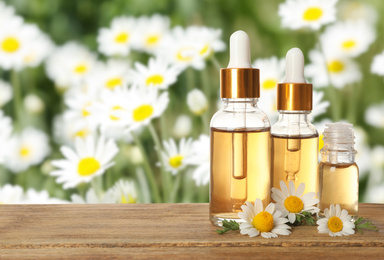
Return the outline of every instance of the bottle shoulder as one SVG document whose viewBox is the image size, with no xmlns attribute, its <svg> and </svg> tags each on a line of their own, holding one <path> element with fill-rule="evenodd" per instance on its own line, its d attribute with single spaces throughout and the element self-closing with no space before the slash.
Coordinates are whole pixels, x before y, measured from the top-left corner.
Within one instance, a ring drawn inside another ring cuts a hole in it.
<svg viewBox="0 0 384 260">
<path fill-rule="evenodd" d="M 258 108 L 254 108 L 244 111 L 232 111 L 221 109 L 214 114 L 210 122 L 210 126 L 216 128 L 228 129 L 247 128 L 251 128 L 256 129 L 263 130 L 267 128 L 270 129 L 271 125 L 269 120 L 266 114 Z"/>
<path fill-rule="evenodd" d="M 317 137 L 320 135 L 319 134 L 315 126 L 308 120 L 304 120 L 304 119 L 299 117 L 295 118 L 294 117 L 288 118 L 282 118 L 280 117 L 278 122 L 275 123 L 271 128 L 271 134 L 276 136 L 285 137 L 289 136 L 292 137 L 305 137 L 309 138 L 313 137 Z"/>
</svg>

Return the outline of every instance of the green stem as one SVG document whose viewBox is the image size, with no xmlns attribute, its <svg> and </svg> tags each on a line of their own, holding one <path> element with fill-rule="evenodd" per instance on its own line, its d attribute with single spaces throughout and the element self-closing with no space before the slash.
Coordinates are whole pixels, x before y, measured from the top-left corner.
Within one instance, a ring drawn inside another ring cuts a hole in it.
<svg viewBox="0 0 384 260">
<path fill-rule="evenodd" d="M 210 127 L 209 119 L 208 117 L 208 113 L 206 112 L 202 114 L 201 117 L 203 125 L 203 131 L 201 132 L 209 133 Z"/>
<path fill-rule="evenodd" d="M 176 202 L 176 198 L 178 191 L 179 190 L 182 177 L 181 178 L 182 172 L 178 172 L 180 173 L 177 173 L 176 177 L 172 190 L 170 197 L 170 203 L 174 203 Z"/>
<path fill-rule="evenodd" d="M 143 157 L 143 165 L 145 174 L 151 188 L 153 200 L 157 203 L 162 203 L 159 192 L 152 169 L 150 166 L 149 162 L 148 157 L 140 140 L 136 135 L 135 133 L 131 132 L 131 134 L 134 140 L 136 145 L 137 145 L 141 152 Z"/>
<path fill-rule="evenodd" d="M 14 70 L 12 70 L 11 73 L 11 80 L 13 88 L 14 93 L 14 97 L 13 104 L 14 112 L 13 110 L 15 121 L 15 128 L 18 130 L 20 130 L 21 126 L 22 114 L 22 100 L 21 102 L 22 96 L 21 89 L 19 80 L 17 72 Z"/>
<path fill-rule="evenodd" d="M 193 68 L 189 67 L 188 67 L 186 71 L 186 75 L 187 85 L 188 92 L 195 88 L 196 88 L 194 73 L 194 72 Z"/>
<path fill-rule="evenodd" d="M 162 146 L 158 135 L 155 129 L 152 124 L 153 123 L 149 123 L 148 128 L 154 141 L 156 148 L 156 150 L 160 164 L 160 169 L 162 178 L 163 190 L 163 196 L 164 202 L 168 202 L 169 200 L 169 195 L 172 185 L 172 180 L 171 176 L 169 172 L 165 170 L 164 162 L 163 162 L 161 153 L 162 149 Z"/>
<path fill-rule="evenodd" d="M 102 181 L 101 176 L 98 176 L 94 177 L 91 181 L 91 185 L 96 194 L 100 201 L 101 197 L 102 199 L 103 191 L 102 184 L 101 179 Z"/>
</svg>

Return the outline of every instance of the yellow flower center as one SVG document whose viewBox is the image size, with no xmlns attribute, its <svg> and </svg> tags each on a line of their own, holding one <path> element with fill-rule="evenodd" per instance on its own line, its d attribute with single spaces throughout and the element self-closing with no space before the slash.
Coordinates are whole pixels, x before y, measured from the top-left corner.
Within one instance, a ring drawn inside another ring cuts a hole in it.
<svg viewBox="0 0 384 260">
<path fill-rule="evenodd" d="M 133 117 L 134 121 L 139 122 L 144 120 L 148 118 L 152 115 L 154 110 L 152 106 L 147 104 L 139 106 L 135 109 L 134 109 L 133 113 Z"/>
<path fill-rule="evenodd" d="M 80 176 L 88 176 L 93 174 L 97 172 L 100 168 L 100 164 L 95 158 L 91 157 L 88 157 L 81 159 L 78 165 L 78 172 Z"/>
<path fill-rule="evenodd" d="M 343 228 L 343 223 L 339 217 L 333 216 L 328 221 L 328 227 L 330 231 L 335 232 L 333 233 L 340 232 Z"/>
<path fill-rule="evenodd" d="M 185 48 L 181 48 L 177 53 L 176 56 L 177 60 L 184 62 L 188 62 L 192 60 L 192 56 L 190 55 L 186 55 L 186 51 L 187 52 L 191 50 L 193 49 L 190 47 L 183 47 Z"/>
<path fill-rule="evenodd" d="M 312 22 L 318 20 L 322 17 L 323 13 L 323 10 L 321 8 L 317 7 L 310 7 L 304 12 L 303 17 L 303 18 L 305 21 Z"/>
<path fill-rule="evenodd" d="M 124 110 L 122 107 L 118 106 L 113 106 L 111 110 L 113 111 L 120 110 Z M 120 118 L 116 116 L 112 115 L 110 115 L 110 119 L 114 121 L 120 120 Z"/>
<path fill-rule="evenodd" d="M 85 137 L 89 134 L 89 130 L 87 129 L 83 129 L 78 131 L 73 135 L 76 137 L 84 138 Z"/>
<path fill-rule="evenodd" d="M 83 74 L 87 72 L 88 70 L 88 68 L 86 64 L 83 63 L 78 65 L 74 68 L 74 72 L 78 74 Z"/>
<path fill-rule="evenodd" d="M 19 152 L 21 157 L 24 158 L 28 157 L 31 153 L 31 151 L 29 147 L 25 145 L 23 145 L 20 150 Z"/>
<path fill-rule="evenodd" d="M 270 232 L 273 228 L 274 224 L 273 217 L 270 213 L 266 211 L 262 211 L 255 216 L 252 222 L 252 224 L 258 231 L 263 232 Z"/>
<path fill-rule="evenodd" d="M 108 80 L 105 84 L 106 88 L 113 90 L 114 88 L 118 86 L 122 86 L 122 78 L 118 77 L 114 78 L 112 78 Z"/>
<path fill-rule="evenodd" d="M 303 201 L 299 198 L 296 196 L 289 196 L 289 197 L 285 199 L 284 204 L 285 207 L 289 212 L 294 213 L 298 213 L 302 211 L 304 207 Z"/>
<path fill-rule="evenodd" d="M 160 36 L 158 35 L 149 35 L 146 39 L 146 45 L 148 46 L 152 46 L 158 43 L 160 39 Z"/>
<path fill-rule="evenodd" d="M 277 81 L 274 79 L 268 79 L 266 80 L 262 83 L 262 87 L 265 89 L 269 90 L 275 88 L 277 84 Z"/>
<path fill-rule="evenodd" d="M 149 76 L 146 81 L 146 85 L 148 86 L 152 84 L 153 85 L 159 85 L 163 83 L 164 81 L 164 77 L 162 75 L 158 74 L 154 74 L 154 75 Z"/>
<path fill-rule="evenodd" d="M 120 44 L 126 43 L 129 39 L 129 34 L 125 32 L 122 32 L 115 37 L 115 41 Z"/>
<path fill-rule="evenodd" d="M 83 107 L 82 112 L 82 116 L 85 117 L 89 116 L 91 114 L 87 109 L 91 104 L 91 102 L 86 103 Z"/>
<path fill-rule="evenodd" d="M 343 71 L 345 67 L 344 63 L 338 60 L 334 60 L 330 62 L 329 62 L 327 66 L 327 67 L 329 71 L 330 72 L 335 73 L 339 73 Z"/>
<path fill-rule="evenodd" d="M 6 52 L 11 53 L 16 52 L 20 47 L 20 43 L 18 39 L 14 37 L 9 37 L 4 39 L 1 45 L 2 50 Z"/>
<path fill-rule="evenodd" d="M 136 199 L 132 197 L 132 196 L 128 194 L 128 199 L 126 196 L 122 195 L 121 198 L 121 203 L 124 204 L 132 204 L 136 203 Z"/>
<path fill-rule="evenodd" d="M 181 166 L 182 164 L 182 163 L 184 156 L 180 155 L 175 155 L 177 156 L 174 156 L 170 158 L 169 159 L 169 165 L 174 168 L 177 168 Z"/>
<path fill-rule="evenodd" d="M 204 47 L 199 51 L 199 55 L 203 56 L 204 55 L 208 52 L 212 50 L 211 49 L 209 45 L 210 44 L 208 44 L 204 45 Z"/>
<path fill-rule="evenodd" d="M 355 47 L 356 45 L 356 41 L 354 40 L 347 40 L 342 43 L 342 48 L 346 50 L 349 50 Z"/>
</svg>

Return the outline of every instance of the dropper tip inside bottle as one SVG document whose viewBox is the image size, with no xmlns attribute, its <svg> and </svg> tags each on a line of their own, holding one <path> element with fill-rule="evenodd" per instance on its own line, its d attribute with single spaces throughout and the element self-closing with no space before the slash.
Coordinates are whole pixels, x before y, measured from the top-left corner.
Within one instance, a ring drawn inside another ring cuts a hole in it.
<svg viewBox="0 0 384 260">
<path fill-rule="evenodd" d="M 240 30 L 238 30 L 231 35 L 230 40 L 230 60 L 227 68 L 252 68 L 252 66 L 250 60 L 250 41 L 248 35 L 244 31 Z"/>
<path fill-rule="evenodd" d="M 304 56 L 302 52 L 299 48 L 292 48 L 287 52 L 286 57 L 285 77 L 283 81 L 283 83 L 307 83 L 304 76 Z"/>
</svg>

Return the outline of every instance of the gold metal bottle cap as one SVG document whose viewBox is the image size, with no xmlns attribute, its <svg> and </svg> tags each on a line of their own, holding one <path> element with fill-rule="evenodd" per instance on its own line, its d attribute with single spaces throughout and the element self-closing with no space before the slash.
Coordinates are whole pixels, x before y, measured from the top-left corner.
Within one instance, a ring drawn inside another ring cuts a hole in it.
<svg viewBox="0 0 384 260">
<path fill-rule="evenodd" d="M 260 88 L 259 69 L 251 68 L 224 68 L 220 70 L 221 98 L 260 98 Z"/>
<path fill-rule="evenodd" d="M 312 88 L 313 90 L 312 84 L 304 83 L 279 83 L 277 86 L 277 110 L 298 110 L 307 111 L 312 110 Z"/>
</svg>

